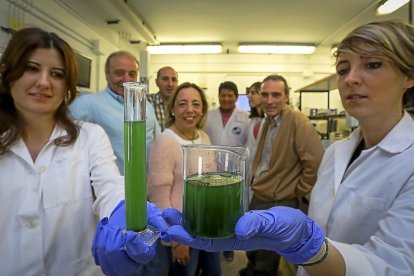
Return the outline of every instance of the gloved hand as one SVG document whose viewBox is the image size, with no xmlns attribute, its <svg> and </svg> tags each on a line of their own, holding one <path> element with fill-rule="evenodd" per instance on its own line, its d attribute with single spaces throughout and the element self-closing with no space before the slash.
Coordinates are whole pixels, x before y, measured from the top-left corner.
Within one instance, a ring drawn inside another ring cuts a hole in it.
<svg viewBox="0 0 414 276">
<path fill-rule="evenodd" d="M 235 236 L 223 239 L 210 239 L 198 238 L 191 235 L 183 228 L 181 213 L 177 210 L 170 208 L 163 210 L 163 217 L 172 226 L 167 230 L 168 235 L 171 239 L 198 249 L 209 251 L 218 251 L 241 250 L 248 251 L 262 249 L 274 251 L 283 256 L 289 261 L 295 264 L 303 264 L 318 252 L 324 242 L 325 236 L 322 230 L 317 226 L 315 222 L 299 210 L 286 207 L 274 207 L 268 210 L 252 211 L 248 212 L 238 220 L 235 230 Z"/>
<path fill-rule="evenodd" d="M 129 275 L 136 271 L 141 264 L 149 263 L 155 255 L 156 242 L 150 246 L 142 241 L 134 231 L 129 231 L 125 230 L 126 224 L 125 200 L 122 200 L 113 211 L 109 219 L 104 217 L 97 225 L 95 236 L 92 245 L 92 253 L 96 264 L 101 266 L 102 271 L 107 275 Z M 168 227 L 161 214 L 161 210 L 152 203 L 147 202 L 147 211 L 148 223 L 159 230 L 165 235 Z"/>
</svg>

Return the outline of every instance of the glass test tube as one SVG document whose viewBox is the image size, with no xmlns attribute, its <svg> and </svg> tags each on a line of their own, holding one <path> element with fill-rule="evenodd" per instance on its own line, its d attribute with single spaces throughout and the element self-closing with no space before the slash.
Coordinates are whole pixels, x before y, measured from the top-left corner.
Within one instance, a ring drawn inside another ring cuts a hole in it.
<svg viewBox="0 0 414 276">
<path fill-rule="evenodd" d="M 137 82 L 128 82 L 124 84 L 124 165 L 125 187 L 126 213 L 126 221 L 127 229 L 140 232 L 147 228 L 146 188 L 146 97 L 148 86 Z"/>
</svg>

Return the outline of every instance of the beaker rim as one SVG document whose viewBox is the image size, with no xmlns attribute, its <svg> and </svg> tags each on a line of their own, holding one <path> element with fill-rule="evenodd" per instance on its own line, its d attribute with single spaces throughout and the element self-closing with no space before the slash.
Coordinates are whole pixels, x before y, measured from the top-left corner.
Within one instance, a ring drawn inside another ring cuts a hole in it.
<svg viewBox="0 0 414 276">
<path fill-rule="evenodd" d="M 236 146 L 218 145 L 198 144 L 184 144 L 186 145 L 181 145 L 182 149 L 185 150 L 190 149 L 201 150 L 222 151 L 231 153 L 243 156 L 246 160 L 250 158 L 250 152 L 248 147 L 244 146 Z"/>
</svg>

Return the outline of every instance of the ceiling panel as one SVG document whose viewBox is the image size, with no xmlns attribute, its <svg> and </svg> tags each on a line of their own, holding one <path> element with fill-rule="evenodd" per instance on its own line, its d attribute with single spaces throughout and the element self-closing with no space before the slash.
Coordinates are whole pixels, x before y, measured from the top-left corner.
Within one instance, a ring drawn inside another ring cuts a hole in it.
<svg viewBox="0 0 414 276">
<path fill-rule="evenodd" d="M 76 13 L 102 34 L 113 35 L 124 35 L 133 40 L 140 40 L 150 44 L 162 43 L 197 42 L 201 43 L 214 42 L 219 42 L 225 45 L 236 45 L 243 42 L 311 43 L 326 50 L 341 39 L 356 26 L 373 21 L 392 19 L 398 19 L 409 22 L 409 5 L 407 4 L 397 11 L 387 16 L 376 16 L 376 8 L 380 0 L 280 0 L 151 0 L 55 0 Z M 119 24 L 110 25 L 106 24 L 106 20 L 118 20 Z"/>
<path fill-rule="evenodd" d="M 152 29 L 159 42 L 163 43 L 174 42 L 220 42 L 227 43 L 250 42 L 290 42 L 313 43 L 317 45 L 328 46 L 335 43 L 353 28 L 363 23 L 391 18 L 396 18 L 408 21 L 408 5 L 389 16 L 383 17 L 376 16 L 375 11 L 379 1 L 375 0 L 368 1 L 356 0 L 337 1 L 327 0 L 291 0 L 287 1 L 265 0 L 164 0 L 149 1 L 145 0 L 129 0 L 128 4 L 132 6 Z"/>
</svg>

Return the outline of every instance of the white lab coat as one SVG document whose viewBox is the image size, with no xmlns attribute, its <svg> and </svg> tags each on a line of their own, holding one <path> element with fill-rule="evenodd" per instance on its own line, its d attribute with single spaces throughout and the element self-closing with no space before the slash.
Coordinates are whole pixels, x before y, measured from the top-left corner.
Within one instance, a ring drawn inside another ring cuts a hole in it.
<svg viewBox="0 0 414 276">
<path fill-rule="evenodd" d="M 228 121 L 225 127 L 223 128 L 222 118 L 219 109 L 215 109 L 208 112 L 205 129 L 211 141 L 212 145 L 222 145 L 239 146 L 243 146 L 247 143 L 248 130 L 248 126 L 250 121 L 249 117 L 249 113 L 241 109 L 235 108 Z"/>
<path fill-rule="evenodd" d="M 348 139 L 335 143 L 327 149 L 319 170 L 317 182 L 312 192 L 309 213 L 315 220 L 344 258 L 346 267 L 346 275 L 414 275 L 414 137 L 414 123 L 410 116 L 406 113 L 402 119 L 380 143 L 371 149 L 363 150 L 358 158 L 345 170 L 354 151 L 361 139 L 359 129 L 355 130 Z M 302 275 L 306 273 L 301 269 L 297 274 Z"/>
<path fill-rule="evenodd" d="M 102 275 L 100 268 L 94 264 L 91 252 L 92 240 L 98 218 L 109 216 L 111 212 L 124 196 L 123 179 L 120 175 L 114 161 L 115 157 L 109 141 L 103 129 L 96 125 L 85 123 L 81 126 L 79 136 L 73 145 L 66 147 L 56 146 L 52 140 L 66 134 L 64 130 L 56 126 L 47 145 L 42 149 L 34 164 L 24 142 L 20 139 L 9 151 L 0 157 L 0 231 L 1 235 L 0 250 L 0 275 Z"/>
</svg>

